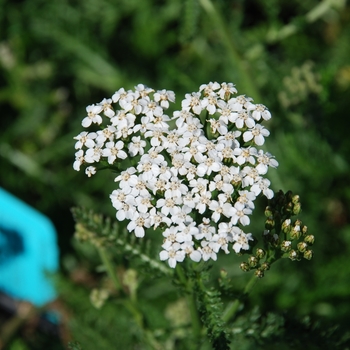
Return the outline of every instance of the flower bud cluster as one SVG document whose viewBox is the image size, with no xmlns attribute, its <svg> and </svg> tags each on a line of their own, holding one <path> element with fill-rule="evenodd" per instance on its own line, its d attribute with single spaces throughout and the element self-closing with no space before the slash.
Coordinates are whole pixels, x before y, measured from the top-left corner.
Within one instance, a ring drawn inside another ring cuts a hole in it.
<svg viewBox="0 0 350 350">
<path fill-rule="evenodd" d="M 241 262 L 240 267 L 243 271 L 247 272 L 251 270 L 255 270 L 255 275 L 260 278 L 264 276 L 265 271 L 270 269 L 270 265 L 266 260 L 266 253 L 265 249 L 257 248 L 254 254 L 251 254 L 248 258 L 247 262 Z"/>
<path fill-rule="evenodd" d="M 175 102 L 175 92 L 165 90 L 155 91 L 141 84 L 137 85 L 134 90 L 119 89 L 112 97 L 86 108 L 87 114 L 81 125 L 86 128 L 96 125 L 100 130 L 83 131 L 76 136 L 74 169 L 78 171 L 82 165 L 86 166 L 85 171 L 89 177 L 97 172 L 96 162 L 120 172 L 115 180 L 118 186 L 110 196 L 118 221 L 128 221 L 127 230 L 142 238 L 148 229 L 161 229 L 164 239 L 159 259 L 168 261 L 170 267 L 174 267 L 187 256 L 194 261 L 217 259 L 217 254 L 221 249 L 228 255 L 230 246 L 236 253 L 249 249 L 253 238 L 251 233 L 245 233 L 241 227 L 249 225 L 255 199 L 262 194 L 271 199 L 274 195 L 270 187 L 270 182 L 265 176 L 269 167 L 277 167 L 278 163 L 272 155 L 260 149 L 270 132 L 260 123 L 271 118 L 269 111 L 262 104 L 254 104 L 251 98 L 234 95 L 238 92 L 232 83 L 211 82 L 200 86 L 199 91 L 187 94 L 181 104 L 181 110 L 175 111 L 171 117 L 165 114 L 171 103 Z"/>
<path fill-rule="evenodd" d="M 293 221 L 291 217 L 299 214 L 301 210 L 300 200 L 298 195 L 293 195 L 290 190 L 285 194 L 281 191 L 270 201 L 270 205 L 265 210 L 265 214 L 267 218 L 265 224 L 267 231 L 265 231 L 265 240 L 270 244 L 280 250 L 284 256 L 288 256 L 292 260 L 299 260 L 303 257 L 309 260 L 313 257 L 313 252 L 310 248 L 314 242 L 314 235 L 307 235 L 307 226 L 302 224 L 301 220 L 297 219 Z"/>
</svg>

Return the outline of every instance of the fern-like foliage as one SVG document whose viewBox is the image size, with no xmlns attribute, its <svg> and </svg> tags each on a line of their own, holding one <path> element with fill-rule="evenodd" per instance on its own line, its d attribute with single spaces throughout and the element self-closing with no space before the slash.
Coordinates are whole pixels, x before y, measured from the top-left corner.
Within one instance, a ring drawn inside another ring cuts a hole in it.
<svg viewBox="0 0 350 350">
<path fill-rule="evenodd" d="M 142 241 L 136 240 L 135 236 L 127 231 L 125 227 L 118 222 L 114 222 L 109 218 L 104 218 L 102 215 L 94 213 L 93 211 L 82 208 L 73 208 L 72 210 L 73 216 L 76 222 L 76 238 L 82 241 L 87 241 L 98 247 L 117 247 L 122 250 L 123 256 L 127 256 L 131 258 L 136 259 L 142 262 L 142 266 L 145 266 L 154 273 L 164 275 L 173 275 L 173 271 L 161 262 L 151 257 L 149 253 L 150 242 L 144 239 Z"/>
<path fill-rule="evenodd" d="M 195 285 L 195 291 L 197 299 L 198 307 L 199 312 L 201 316 L 201 320 L 207 329 L 207 333 L 208 337 L 212 344 L 215 350 L 226 350 L 230 349 L 229 344 L 230 342 L 227 336 L 225 329 L 225 324 L 221 318 L 223 312 L 222 307 L 222 302 L 220 296 L 220 292 L 214 289 L 208 290 L 205 286 L 202 277 L 198 272 Z"/>
</svg>

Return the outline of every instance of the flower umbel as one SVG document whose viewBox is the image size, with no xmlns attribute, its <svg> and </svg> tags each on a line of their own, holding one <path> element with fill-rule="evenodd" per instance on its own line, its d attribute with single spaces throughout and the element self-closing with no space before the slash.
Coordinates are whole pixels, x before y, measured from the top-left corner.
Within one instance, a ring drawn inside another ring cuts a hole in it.
<svg viewBox="0 0 350 350">
<path fill-rule="evenodd" d="M 196 261 L 216 260 L 220 250 L 230 254 L 230 248 L 237 253 L 249 250 L 253 237 L 251 233 L 244 232 L 243 228 L 250 223 L 250 216 L 253 212 L 255 199 L 262 195 L 270 199 L 273 195 L 269 180 L 265 177 L 269 167 L 277 167 L 278 163 L 271 154 L 260 149 L 270 132 L 260 124 L 271 117 L 265 106 L 253 103 L 251 98 L 236 95 L 237 91 L 232 83 L 212 83 L 200 85 L 199 91 L 187 94 L 181 103 L 182 109 L 173 113 L 171 118 L 166 112 L 171 103 L 175 103 L 175 93 L 167 90 L 156 91 L 139 84 L 132 90 L 119 89 L 112 97 L 87 107 L 88 116 L 83 119 L 82 126 L 91 130 L 81 132 L 75 139 L 76 157 L 73 168 L 78 171 L 85 165 L 85 172 L 90 177 L 99 170 L 98 163 L 117 172 L 115 180 L 117 187 L 110 196 L 118 221 L 128 221 L 127 229 L 138 237 L 147 236 L 147 230 L 159 230 L 164 238 L 160 251 L 160 259 L 168 261 L 169 266 L 174 267 L 186 258 Z"/>
</svg>

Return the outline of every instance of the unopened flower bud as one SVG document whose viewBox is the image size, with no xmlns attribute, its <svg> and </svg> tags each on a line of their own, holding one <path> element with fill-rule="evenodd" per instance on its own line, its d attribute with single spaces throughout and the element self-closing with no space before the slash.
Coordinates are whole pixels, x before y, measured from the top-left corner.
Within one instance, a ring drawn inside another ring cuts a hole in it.
<svg viewBox="0 0 350 350">
<path fill-rule="evenodd" d="M 248 272 L 250 269 L 250 267 L 248 263 L 244 262 L 243 261 L 240 265 L 240 267 L 244 272 Z"/>
<path fill-rule="evenodd" d="M 260 248 L 258 250 L 257 248 L 255 255 L 257 259 L 259 259 L 263 258 L 266 254 L 264 250 Z"/>
<path fill-rule="evenodd" d="M 301 224 L 300 220 L 296 220 L 296 221 L 293 226 L 291 231 L 290 234 L 291 239 L 299 239 L 301 237 L 300 224 Z"/>
<path fill-rule="evenodd" d="M 256 277 L 260 278 L 264 277 L 264 271 L 263 271 L 259 269 L 258 268 L 255 272 Z"/>
<path fill-rule="evenodd" d="M 269 230 L 273 228 L 274 228 L 275 224 L 275 220 L 274 222 L 273 218 L 269 217 L 266 221 L 265 224 L 265 228 Z"/>
<path fill-rule="evenodd" d="M 299 203 L 300 202 L 300 198 L 299 195 L 294 195 L 292 198 L 292 203 L 295 204 Z"/>
<path fill-rule="evenodd" d="M 293 250 L 291 250 L 289 254 L 289 258 L 293 261 L 297 260 L 299 257 L 299 255 L 297 251 Z"/>
<path fill-rule="evenodd" d="M 306 242 L 299 242 L 297 245 L 298 250 L 302 253 L 306 251 L 308 246 Z"/>
<path fill-rule="evenodd" d="M 228 275 L 227 271 L 223 269 L 221 269 L 220 272 L 220 276 L 222 279 L 226 279 Z"/>
<path fill-rule="evenodd" d="M 281 244 L 281 249 L 283 252 L 287 252 L 291 251 L 292 246 L 292 242 L 290 241 L 283 241 Z"/>
<path fill-rule="evenodd" d="M 313 251 L 311 250 L 306 250 L 303 255 L 304 258 L 308 260 L 311 260 L 313 256 Z"/>
<path fill-rule="evenodd" d="M 267 206 L 265 210 L 265 216 L 267 217 L 271 217 L 273 216 L 273 212 L 271 207 L 269 206 Z"/>
<path fill-rule="evenodd" d="M 286 213 L 292 213 L 293 211 L 293 204 L 290 202 L 285 206 L 284 211 Z"/>
<path fill-rule="evenodd" d="M 282 231 L 285 233 L 289 233 L 291 229 L 291 219 L 286 219 L 282 224 Z"/>
<path fill-rule="evenodd" d="M 307 235 L 304 239 L 304 241 L 310 245 L 314 244 L 315 239 L 313 235 Z"/>
<path fill-rule="evenodd" d="M 301 206 L 300 203 L 296 203 L 293 205 L 293 209 L 292 211 L 293 215 L 297 215 L 299 214 L 301 210 Z"/>
<path fill-rule="evenodd" d="M 262 264 L 260 268 L 262 271 L 266 271 L 270 269 L 270 264 L 266 262 Z"/>
<path fill-rule="evenodd" d="M 306 225 L 302 225 L 301 230 L 303 235 L 305 235 L 307 232 L 307 226 Z"/>
<path fill-rule="evenodd" d="M 253 268 L 255 268 L 257 266 L 259 261 L 255 256 L 251 256 L 250 258 L 249 256 L 248 262 L 249 266 Z"/>
</svg>

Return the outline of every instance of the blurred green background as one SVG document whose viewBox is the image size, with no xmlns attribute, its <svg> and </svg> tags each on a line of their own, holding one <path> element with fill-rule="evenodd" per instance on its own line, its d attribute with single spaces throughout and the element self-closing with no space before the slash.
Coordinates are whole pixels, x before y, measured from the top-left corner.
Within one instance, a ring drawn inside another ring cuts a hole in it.
<svg viewBox="0 0 350 350">
<path fill-rule="evenodd" d="M 75 136 L 82 130 L 81 121 L 85 115 L 85 107 L 109 97 L 121 87 L 130 88 L 141 82 L 155 89 L 168 89 L 177 92 L 177 106 L 186 92 L 198 91 L 199 86 L 210 81 L 233 82 L 240 93 L 253 97 L 255 102 L 265 104 L 274 116 L 267 126 L 271 133 L 266 142 L 266 149 L 276 156 L 281 166 L 270 174 L 273 190 L 291 190 L 300 195 L 303 208 L 302 219 L 316 239 L 314 259 L 297 263 L 286 261 L 279 262 L 256 287 L 250 304 L 258 304 L 263 311 L 289 312 L 295 315 L 309 315 L 327 324 L 337 324 L 344 328 L 350 315 L 350 235 L 349 214 L 350 188 L 349 184 L 350 140 L 349 134 L 350 86 L 350 5 L 344 0 L 272 0 L 268 1 L 218 0 L 212 3 L 207 0 L 25 0 L 0 0 L 0 186 L 49 216 L 57 228 L 61 254 L 64 300 L 84 292 L 71 276 L 78 263 L 77 254 L 71 243 L 75 225 L 69 208 L 83 206 L 113 217 L 115 213 L 107 196 L 113 189 L 113 181 L 106 181 L 107 174 L 99 174 L 91 179 L 73 170 Z M 237 261 L 233 255 L 222 263 L 239 288 L 246 280 L 246 275 L 236 270 Z M 35 342 L 27 338 L 15 337 L 11 349 L 35 349 Z M 87 336 L 79 325 L 72 329 L 83 344 Z M 68 302 L 73 314 L 82 312 L 78 303 Z"/>
</svg>

